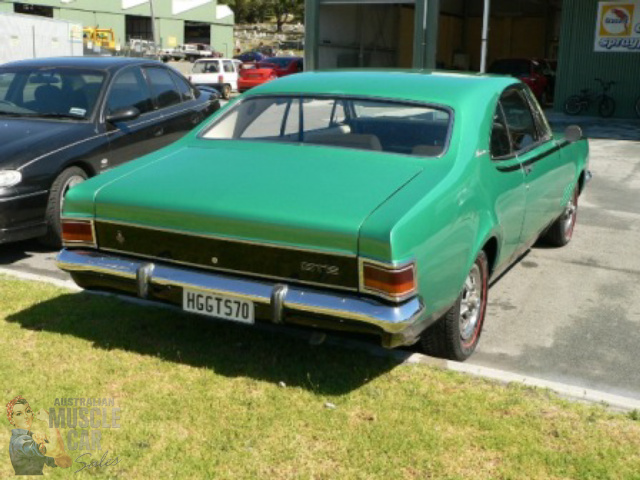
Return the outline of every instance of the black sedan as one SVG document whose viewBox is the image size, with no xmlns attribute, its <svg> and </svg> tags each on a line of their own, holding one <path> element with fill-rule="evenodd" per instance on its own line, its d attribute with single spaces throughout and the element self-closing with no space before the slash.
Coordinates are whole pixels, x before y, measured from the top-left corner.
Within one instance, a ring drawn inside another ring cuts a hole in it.
<svg viewBox="0 0 640 480">
<path fill-rule="evenodd" d="M 38 59 L 0 65 L 0 244 L 39 236 L 47 245 L 58 246 L 60 241 L 59 216 L 66 191 L 75 184 L 125 162 L 160 148 L 178 139 L 219 108 L 218 96 L 212 91 L 201 91 L 188 82 L 181 74 L 159 62 L 144 59 L 92 57 Z"/>
</svg>

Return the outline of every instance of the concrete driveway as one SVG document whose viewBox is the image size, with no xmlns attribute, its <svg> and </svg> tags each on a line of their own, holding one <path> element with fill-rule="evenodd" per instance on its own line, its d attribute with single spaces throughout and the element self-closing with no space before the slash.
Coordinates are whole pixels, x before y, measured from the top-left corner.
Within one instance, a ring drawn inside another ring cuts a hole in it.
<svg viewBox="0 0 640 480">
<path fill-rule="evenodd" d="M 637 354 L 640 337 L 640 193 L 640 142 L 605 140 L 591 140 L 591 169 L 595 176 L 580 201 L 577 227 L 572 242 L 567 247 L 559 249 L 535 248 L 491 288 L 487 320 L 478 350 L 468 363 L 485 366 L 640 399 L 640 365 Z M 19 244 L 0 246 L 0 265 L 4 268 L 63 279 L 69 278 L 53 266 L 54 253 L 40 248 L 36 242 L 24 242 Z"/>
</svg>

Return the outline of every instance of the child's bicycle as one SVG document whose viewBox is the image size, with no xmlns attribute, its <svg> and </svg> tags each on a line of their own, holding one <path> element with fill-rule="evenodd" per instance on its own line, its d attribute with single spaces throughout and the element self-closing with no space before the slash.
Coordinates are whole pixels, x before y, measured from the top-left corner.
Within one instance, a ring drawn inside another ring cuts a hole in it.
<svg viewBox="0 0 640 480">
<path fill-rule="evenodd" d="M 598 111 L 601 116 L 606 118 L 611 117 L 614 113 L 616 108 L 616 104 L 613 98 L 607 94 L 611 87 L 616 82 L 612 81 L 606 82 L 601 79 L 597 78 L 595 79 L 601 86 L 603 92 L 599 94 L 589 89 L 582 89 L 580 94 L 570 96 L 566 101 L 564 105 L 564 111 L 569 115 L 578 115 L 584 110 L 588 110 L 594 100 L 598 105 Z M 638 109 L 638 104 L 635 108 Z"/>
</svg>

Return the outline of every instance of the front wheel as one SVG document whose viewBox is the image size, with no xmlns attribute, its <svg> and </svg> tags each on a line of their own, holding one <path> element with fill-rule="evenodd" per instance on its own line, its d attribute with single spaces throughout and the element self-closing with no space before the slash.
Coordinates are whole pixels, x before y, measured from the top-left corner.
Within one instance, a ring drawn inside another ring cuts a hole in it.
<svg viewBox="0 0 640 480">
<path fill-rule="evenodd" d="M 47 206 L 45 214 L 45 218 L 47 227 L 47 233 L 39 240 L 46 246 L 57 248 L 61 247 L 61 223 L 60 218 L 64 204 L 64 197 L 70 188 L 82 182 L 87 179 L 86 173 L 80 167 L 70 167 L 65 170 L 56 178 L 51 187 Z"/>
<path fill-rule="evenodd" d="M 584 107 L 584 103 L 579 95 L 572 95 L 565 101 L 564 108 L 565 113 L 569 115 L 578 115 L 582 111 Z"/>
<path fill-rule="evenodd" d="M 612 97 L 604 96 L 601 100 L 598 107 L 599 113 L 601 117 L 608 118 L 614 114 L 616 107 L 615 102 Z"/>
<path fill-rule="evenodd" d="M 420 340 L 424 351 L 429 355 L 460 361 L 466 360 L 473 354 L 479 341 L 485 317 L 487 301 L 489 268 L 487 256 L 484 251 L 481 251 L 467 276 L 461 293 L 453 306 L 446 314 L 430 327 L 423 332 Z"/>
</svg>

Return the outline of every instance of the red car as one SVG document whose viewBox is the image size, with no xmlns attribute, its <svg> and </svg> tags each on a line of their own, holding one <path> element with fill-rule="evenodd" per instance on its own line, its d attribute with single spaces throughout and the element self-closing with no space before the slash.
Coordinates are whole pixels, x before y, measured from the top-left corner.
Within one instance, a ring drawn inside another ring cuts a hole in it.
<svg viewBox="0 0 640 480">
<path fill-rule="evenodd" d="M 249 89 L 275 79 L 277 78 L 274 66 L 255 63 L 244 63 L 241 67 L 238 78 L 238 91 L 241 93 Z"/>
<path fill-rule="evenodd" d="M 548 81 L 544 74 L 543 68 L 537 60 L 527 59 L 515 58 L 517 59 L 503 59 L 493 62 L 487 73 L 510 75 L 520 79 L 524 83 L 528 85 L 542 105 L 546 105 L 548 94 Z"/>
<path fill-rule="evenodd" d="M 242 68 L 240 71 L 238 82 L 238 91 L 242 92 L 276 78 L 296 73 L 303 72 L 303 59 L 300 57 L 270 57 L 254 64 L 243 64 Z"/>
</svg>

